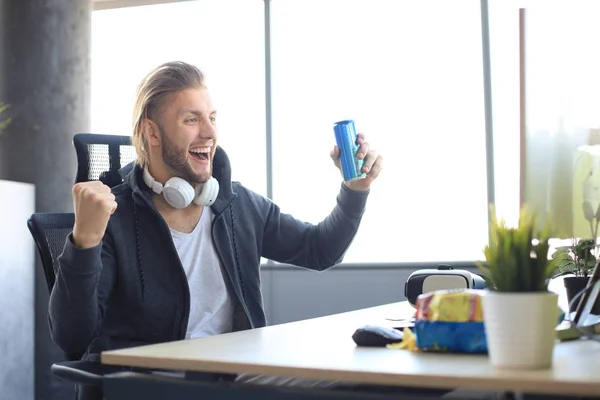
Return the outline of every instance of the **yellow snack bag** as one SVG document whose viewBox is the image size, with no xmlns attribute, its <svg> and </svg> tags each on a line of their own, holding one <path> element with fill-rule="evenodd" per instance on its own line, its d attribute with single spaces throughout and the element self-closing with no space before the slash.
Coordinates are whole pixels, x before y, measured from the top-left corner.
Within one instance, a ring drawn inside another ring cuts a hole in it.
<svg viewBox="0 0 600 400">
<path fill-rule="evenodd" d="M 420 295 L 417 299 L 417 310 L 414 329 L 418 348 L 425 351 L 441 351 L 471 353 L 487 353 L 487 346 L 483 321 L 482 301 L 480 291 L 469 289 L 457 289 L 455 290 L 439 290 Z"/>
<path fill-rule="evenodd" d="M 468 290 L 461 289 L 457 290 L 443 290 L 422 294 L 417 301 L 417 320 L 459 322 L 483 322 L 483 316 L 481 298 L 479 294 L 476 290 Z"/>
</svg>

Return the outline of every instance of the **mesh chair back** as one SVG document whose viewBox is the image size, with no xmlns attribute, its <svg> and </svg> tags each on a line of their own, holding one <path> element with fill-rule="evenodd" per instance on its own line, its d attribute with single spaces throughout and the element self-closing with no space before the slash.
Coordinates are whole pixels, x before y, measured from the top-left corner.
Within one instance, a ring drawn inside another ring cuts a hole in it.
<svg viewBox="0 0 600 400">
<path fill-rule="evenodd" d="M 40 255 L 47 284 L 50 292 L 54 285 L 57 268 L 57 258 L 62 252 L 67 237 L 72 231 L 74 224 L 74 213 L 35 213 L 27 220 L 27 225 L 35 242 Z"/>
<path fill-rule="evenodd" d="M 110 187 L 113 187 L 123 182 L 118 170 L 136 159 L 136 153 L 135 148 L 131 143 L 131 136 L 99 134 L 85 134 L 81 133 L 74 135 L 73 141 L 77 156 L 78 168 L 75 183 L 88 181 L 99 180 Z"/>
<path fill-rule="evenodd" d="M 49 292 L 54 286 L 58 264 L 57 260 L 63 250 L 67 237 L 72 231 L 74 224 L 74 213 L 35 213 L 28 219 L 27 224 L 39 252 Z M 65 354 L 66 359 L 70 361 L 80 360 L 83 354 L 77 353 Z"/>
</svg>

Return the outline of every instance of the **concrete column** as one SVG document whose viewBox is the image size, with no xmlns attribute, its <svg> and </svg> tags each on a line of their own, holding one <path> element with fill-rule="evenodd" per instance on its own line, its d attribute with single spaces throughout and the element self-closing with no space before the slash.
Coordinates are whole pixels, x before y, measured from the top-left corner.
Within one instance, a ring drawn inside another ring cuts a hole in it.
<svg viewBox="0 0 600 400">
<path fill-rule="evenodd" d="M 11 104 L 13 122 L 4 136 L 0 138 L 0 179 L 32 183 L 36 186 L 36 212 L 64 212 L 72 210 L 71 190 L 76 172 L 76 160 L 71 138 L 76 133 L 90 131 L 90 88 L 91 0 L 0 0 L 0 98 Z M 47 324 L 48 291 L 38 259 L 35 272 L 35 399 L 55 399 L 74 398 L 73 386 L 51 376 L 50 365 L 65 358 L 50 339 Z"/>
</svg>

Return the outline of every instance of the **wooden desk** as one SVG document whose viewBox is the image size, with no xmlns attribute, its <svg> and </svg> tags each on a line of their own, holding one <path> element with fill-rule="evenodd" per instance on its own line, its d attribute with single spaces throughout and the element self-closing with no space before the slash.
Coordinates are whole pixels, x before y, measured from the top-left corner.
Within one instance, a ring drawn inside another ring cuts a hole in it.
<svg viewBox="0 0 600 400">
<path fill-rule="evenodd" d="M 380 324 L 389 316 L 410 315 L 412 308 L 404 302 L 319 318 L 205 338 L 146 346 L 102 353 L 102 362 L 107 364 L 165 369 L 227 373 L 244 373 L 376 384 L 441 388 L 457 388 L 589 396 L 600 396 L 600 343 L 589 341 L 577 341 L 558 343 L 555 348 L 553 368 L 548 370 L 504 370 L 492 368 L 485 355 L 466 355 L 419 353 L 381 348 L 357 348 L 350 337 L 357 327 L 367 324 Z"/>
</svg>

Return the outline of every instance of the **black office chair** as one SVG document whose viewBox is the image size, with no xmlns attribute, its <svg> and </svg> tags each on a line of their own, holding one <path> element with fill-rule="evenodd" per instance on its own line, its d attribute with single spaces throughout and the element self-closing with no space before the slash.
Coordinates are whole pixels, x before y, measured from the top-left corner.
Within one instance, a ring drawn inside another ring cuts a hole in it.
<svg viewBox="0 0 600 400">
<path fill-rule="evenodd" d="M 75 183 L 95 180 L 99 180 L 111 187 L 122 183 L 122 179 L 119 173 L 120 169 L 136 159 L 136 153 L 129 136 L 93 134 L 75 134 L 73 140 L 77 157 L 78 165 Z M 62 252 L 67 238 L 72 231 L 74 224 L 74 213 L 35 213 L 28 219 L 27 226 L 33 238 L 39 253 L 48 289 L 51 292 L 54 285 L 57 269 L 57 259 Z M 93 362 L 81 360 L 82 354 L 65 354 L 67 361 L 55 363 L 51 366 L 51 371 L 58 376 L 71 382 L 89 387 L 102 385 L 104 375 L 109 373 L 123 371 L 122 367 L 112 367 Z"/>
<path fill-rule="evenodd" d="M 49 291 L 51 291 L 55 281 L 56 267 L 55 267 L 57 258 L 62 252 L 67 237 L 73 229 L 74 221 L 74 213 L 35 213 L 28 219 L 27 224 L 29 230 L 34 240 L 41 259 L 44 273 Z"/>
<path fill-rule="evenodd" d="M 130 136 L 99 134 L 87 134 L 82 133 L 74 135 L 73 139 L 78 165 L 75 183 L 99 180 L 111 188 L 123 182 L 119 170 L 134 161 L 137 155 Z M 39 252 L 49 291 L 53 289 L 57 268 L 57 258 L 62 252 L 66 239 L 71 232 L 74 224 L 74 213 L 36 213 L 26 222 L 33 237 Z M 104 375 L 131 369 L 115 366 L 108 366 L 94 362 L 81 360 L 82 354 L 67 354 L 66 358 L 70 361 L 54 363 L 51 367 L 51 371 L 58 376 L 79 385 L 89 387 L 102 385 Z M 140 373 L 146 370 L 139 368 Z"/>
<path fill-rule="evenodd" d="M 89 134 L 81 133 L 74 135 L 73 142 L 77 157 L 78 168 L 75 183 L 88 181 L 99 180 L 111 188 L 123 182 L 119 170 L 136 159 L 136 154 L 135 147 L 132 145 L 130 136 L 101 134 Z"/>
<path fill-rule="evenodd" d="M 63 249 L 66 239 L 72 231 L 74 223 L 74 213 L 34 213 L 26 222 L 38 250 L 49 291 L 53 289 L 57 267 L 57 260 Z M 80 385 L 91 385 L 98 386 L 102 384 L 102 376 L 108 373 L 122 371 L 122 368 L 106 366 L 93 362 L 79 360 L 83 354 L 65 354 L 68 361 L 55 363 L 51 367 L 51 371 L 60 377 Z"/>
</svg>

